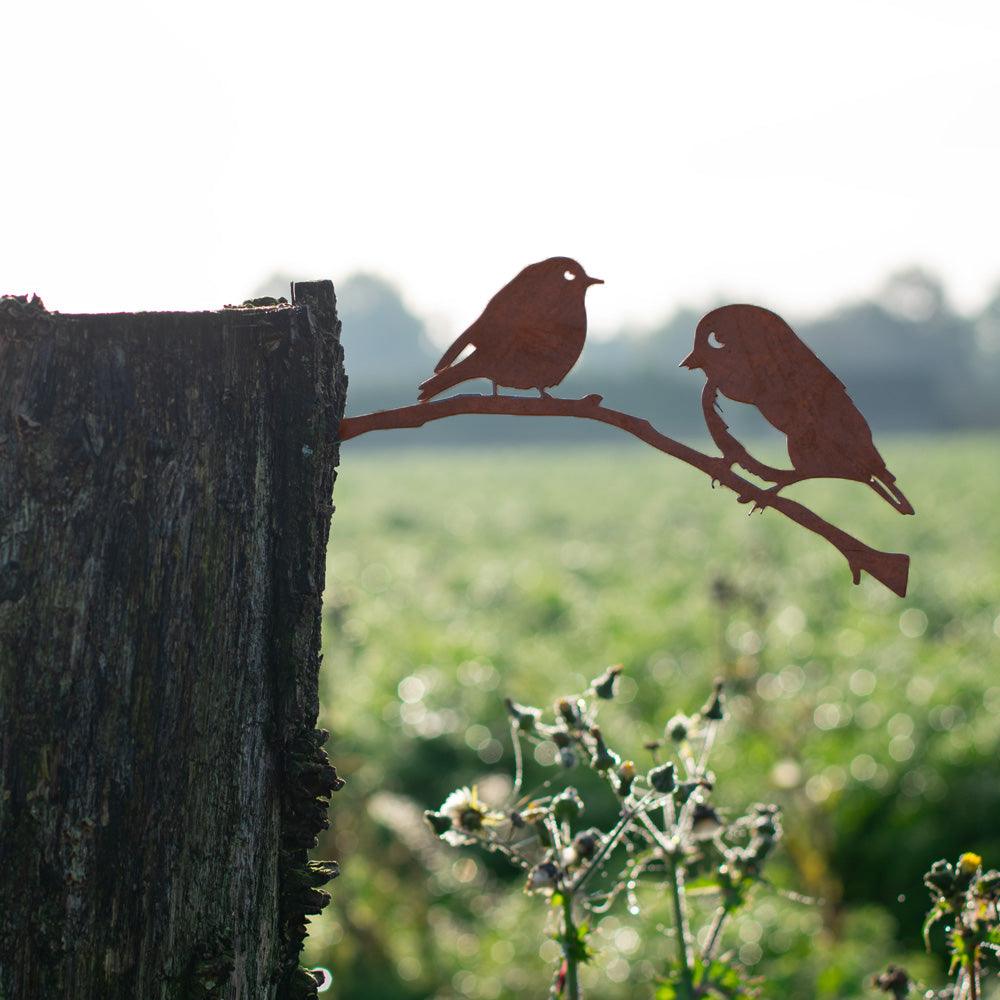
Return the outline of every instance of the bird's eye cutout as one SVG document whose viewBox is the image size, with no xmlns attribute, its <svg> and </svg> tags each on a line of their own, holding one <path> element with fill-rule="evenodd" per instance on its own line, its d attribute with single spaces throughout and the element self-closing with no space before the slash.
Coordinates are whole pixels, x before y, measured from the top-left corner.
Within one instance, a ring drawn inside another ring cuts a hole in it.
<svg viewBox="0 0 1000 1000">
<path fill-rule="evenodd" d="M 724 345 L 719 340 L 714 330 L 708 334 L 707 342 L 712 348 L 721 349 Z"/>
<path fill-rule="evenodd" d="M 563 276 L 566 281 L 572 281 L 576 279 L 576 275 L 570 270 L 565 271 Z"/>
</svg>

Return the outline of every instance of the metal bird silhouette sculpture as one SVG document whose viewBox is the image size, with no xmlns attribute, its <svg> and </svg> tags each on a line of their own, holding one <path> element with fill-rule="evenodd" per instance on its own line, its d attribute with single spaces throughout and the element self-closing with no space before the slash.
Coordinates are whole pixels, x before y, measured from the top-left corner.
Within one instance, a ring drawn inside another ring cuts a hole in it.
<svg viewBox="0 0 1000 1000">
<path fill-rule="evenodd" d="M 447 350 L 435 369 L 435 374 L 419 386 L 419 399 L 424 402 L 463 382 L 475 379 L 489 379 L 493 384 L 493 396 L 498 395 L 500 386 L 517 389 L 536 389 L 542 397 L 549 397 L 548 390 L 561 382 L 576 363 L 584 347 L 587 325 L 585 294 L 588 287 L 604 281 L 588 276 L 577 261 L 566 257 L 553 257 L 528 266 L 492 297 L 480 316 Z M 468 348 L 473 348 L 471 355 L 460 357 Z"/>
<path fill-rule="evenodd" d="M 865 571 L 899 596 L 906 595 L 910 559 L 906 554 L 881 551 L 868 546 L 798 502 L 778 494 L 784 487 L 807 478 L 830 477 L 864 482 L 902 514 L 914 511 L 875 447 L 868 425 L 841 383 L 778 315 L 756 306 L 734 305 L 712 311 L 698 323 L 693 350 L 681 365 L 703 370 L 709 379 L 702 396 L 703 415 L 723 457 L 710 456 L 661 433 L 645 419 L 604 406 L 600 394 L 574 399 L 551 396 L 549 390 L 561 383 L 581 355 L 587 334 L 586 289 L 602 280 L 588 276 L 575 259 L 554 256 L 525 268 L 489 301 L 479 318 L 448 348 L 431 377 L 421 384 L 416 404 L 342 419 L 338 436 L 341 442 L 375 430 L 414 428 L 439 419 L 464 414 L 577 417 L 612 425 L 702 472 L 757 509 L 771 508 L 832 544 L 848 562 L 855 584 Z M 785 433 L 792 470 L 775 469 L 758 461 L 731 435 L 717 408 L 719 395 L 756 406 L 772 425 Z M 476 378 L 492 381 L 493 394 L 438 395 Z M 766 488 L 733 472 L 736 464 L 775 486 Z M 538 391 L 539 397 L 500 393 L 500 388 Z"/>
<path fill-rule="evenodd" d="M 701 401 L 707 426 L 728 467 L 737 464 L 758 477 L 776 485 L 766 492 L 774 496 L 786 486 L 811 478 L 837 478 L 865 483 L 902 514 L 914 514 L 914 509 L 900 489 L 875 446 L 868 423 L 848 395 L 844 385 L 777 314 L 757 305 L 734 304 L 715 309 L 702 318 L 697 327 L 693 350 L 679 365 L 691 369 L 701 369 L 708 377 Z M 731 435 L 718 410 L 718 392 L 733 401 L 754 405 L 774 427 L 785 434 L 792 470 L 775 469 L 758 461 Z"/>
</svg>

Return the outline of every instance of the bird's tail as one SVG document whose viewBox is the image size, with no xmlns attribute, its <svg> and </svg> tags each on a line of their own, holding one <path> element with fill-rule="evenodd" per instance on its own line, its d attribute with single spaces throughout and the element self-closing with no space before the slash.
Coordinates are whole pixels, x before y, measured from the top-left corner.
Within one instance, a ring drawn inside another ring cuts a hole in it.
<svg viewBox="0 0 1000 1000">
<path fill-rule="evenodd" d="M 902 491 L 897 487 L 895 477 L 885 469 L 881 473 L 873 474 L 868 483 L 876 493 L 884 499 L 899 512 L 905 515 L 911 515 L 915 513 L 914 509 Z"/>
<path fill-rule="evenodd" d="M 467 363 L 470 358 L 439 371 L 419 385 L 418 401 L 423 402 L 462 382 L 479 377 L 478 373 L 471 370 Z"/>
</svg>

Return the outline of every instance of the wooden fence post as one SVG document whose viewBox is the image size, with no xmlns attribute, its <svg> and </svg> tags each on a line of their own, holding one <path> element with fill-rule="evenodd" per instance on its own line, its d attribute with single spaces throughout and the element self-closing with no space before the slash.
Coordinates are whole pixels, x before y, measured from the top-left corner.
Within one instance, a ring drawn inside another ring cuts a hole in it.
<svg viewBox="0 0 1000 1000">
<path fill-rule="evenodd" d="M 346 390 L 333 285 L 323 281 L 295 284 L 292 305 L 197 313 L 49 314 L 37 300 L 0 298 L 0 999 L 102 1000 L 309 997 L 316 980 L 297 964 L 307 914 L 319 912 L 334 866 L 306 861 L 338 780 L 316 731 L 321 604 L 341 417 Z"/>
</svg>

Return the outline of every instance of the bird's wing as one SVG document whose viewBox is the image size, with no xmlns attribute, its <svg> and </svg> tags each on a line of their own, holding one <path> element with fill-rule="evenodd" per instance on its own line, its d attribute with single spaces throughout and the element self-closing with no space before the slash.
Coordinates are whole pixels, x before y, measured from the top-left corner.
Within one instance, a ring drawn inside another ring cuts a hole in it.
<svg viewBox="0 0 1000 1000">
<path fill-rule="evenodd" d="M 487 354 L 491 358 L 500 357 L 510 349 L 514 340 L 515 325 L 514 320 L 526 297 L 530 297 L 532 289 L 526 288 L 523 278 L 519 275 L 520 281 L 516 278 L 502 288 L 490 299 L 482 313 L 448 349 L 435 368 L 435 373 L 450 367 L 466 347 L 473 346 L 478 354 Z"/>
<path fill-rule="evenodd" d="M 475 323 L 457 338 L 454 342 L 447 350 L 435 367 L 435 372 L 438 373 L 448 368 L 462 352 L 467 347 L 474 343 L 473 336 L 475 328 Z"/>
<path fill-rule="evenodd" d="M 777 427 L 787 433 L 797 424 L 822 422 L 828 406 L 842 409 L 841 398 L 849 406 L 853 406 L 841 381 L 795 333 L 786 327 L 765 330 L 754 344 L 751 364 L 758 382 L 756 389 L 761 411 Z"/>
<path fill-rule="evenodd" d="M 838 389 L 846 395 L 846 388 L 833 372 L 828 368 L 806 343 L 791 330 L 779 330 L 766 338 L 766 349 L 772 364 L 780 371 L 794 389 L 803 389 L 813 383 L 825 393 L 834 392 Z"/>
<path fill-rule="evenodd" d="M 868 423 L 850 396 L 845 385 L 818 357 L 807 345 L 796 337 L 794 344 L 784 342 L 780 345 L 788 388 L 798 404 L 797 427 L 789 436 L 810 440 L 814 456 L 827 466 L 845 471 L 849 470 L 862 479 L 886 466 L 874 444 Z"/>
</svg>

